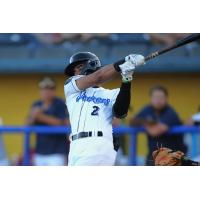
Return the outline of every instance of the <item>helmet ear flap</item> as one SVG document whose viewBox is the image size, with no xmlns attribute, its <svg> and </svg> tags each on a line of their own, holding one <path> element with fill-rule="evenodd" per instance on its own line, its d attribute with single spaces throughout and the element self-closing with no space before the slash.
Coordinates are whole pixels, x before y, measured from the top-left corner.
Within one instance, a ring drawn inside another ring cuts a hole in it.
<svg viewBox="0 0 200 200">
<path fill-rule="evenodd" d="M 97 69 L 95 68 L 100 67 L 101 67 L 100 61 L 98 57 L 94 54 L 90 52 L 79 52 L 71 56 L 69 63 L 66 67 L 65 70 L 65 74 L 69 76 L 73 76 L 74 74 L 74 68 L 77 64 L 79 62 L 86 62 L 86 66 L 83 67 L 85 68 L 84 72 L 81 73 L 84 74 L 85 74 L 87 70 L 90 71 L 96 71 Z"/>
<path fill-rule="evenodd" d="M 81 75 L 87 75 L 93 73 L 101 68 L 101 64 L 100 60 L 89 60 L 85 62 L 85 65 L 81 71 Z"/>
</svg>

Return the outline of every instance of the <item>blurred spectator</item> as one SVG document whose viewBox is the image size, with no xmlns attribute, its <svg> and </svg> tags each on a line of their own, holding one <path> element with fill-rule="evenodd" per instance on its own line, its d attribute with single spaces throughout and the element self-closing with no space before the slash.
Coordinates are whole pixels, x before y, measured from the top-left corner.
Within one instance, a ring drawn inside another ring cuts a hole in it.
<svg viewBox="0 0 200 200">
<path fill-rule="evenodd" d="M 30 125 L 43 125 L 52 126 L 65 125 L 69 125 L 68 116 L 66 106 L 63 100 L 57 97 L 56 96 L 56 85 L 54 81 L 50 78 L 44 78 L 39 84 L 41 99 L 37 101 L 32 105 L 27 122 Z M 35 151 L 36 155 L 34 157 L 34 164 L 38 166 L 47 165 L 66 165 L 67 158 L 69 149 L 69 141 L 66 135 L 60 134 L 43 134 L 37 133 L 36 138 L 36 147 Z"/>
<path fill-rule="evenodd" d="M 81 36 L 81 41 L 83 42 L 87 42 L 93 39 L 104 39 L 108 38 L 109 34 L 110 33 L 82 33 Z"/>
<path fill-rule="evenodd" d="M 88 42 L 93 39 L 103 38 L 107 38 L 109 34 L 107 33 L 37 33 L 33 35 L 39 40 L 37 41 L 39 41 L 44 44 L 48 45 L 59 44 L 66 42 Z"/>
<path fill-rule="evenodd" d="M 149 40 L 150 38 L 148 34 L 146 32 L 145 34 L 141 33 L 133 33 L 135 34 L 129 33 L 112 33 L 111 35 L 110 33 L 110 38 L 117 43 L 124 44 L 128 44 L 132 43 L 137 44 L 149 44 Z"/>
<path fill-rule="evenodd" d="M 67 40 L 68 41 L 72 41 L 77 39 L 80 38 L 80 34 L 78 33 L 37 33 L 33 35 L 42 43 L 47 45 L 60 44 Z"/>
<path fill-rule="evenodd" d="M 158 44 L 171 45 L 173 44 L 178 40 L 190 34 L 187 33 L 150 33 L 149 35 L 151 40 L 152 40 L 153 43 Z"/>
<path fill-rule="evenodd" d="M 6 153 L 4 145 L 3 140 L 1 133 L 0 134 L 0 166 L 8 166 L 9 164 L 9 163 Z M 3 125 L 2 120 L 0 117 L 0 126 Z"/>
<path fill-rule="evenodd" d="M 149 151 L 146 162 L 147 165 L 153 165 L 152 158 L 152 152 L 159 146 L 166 146 L 169 148 L 176 150 L 180 150 L 186 153 L 186 147 L 183 141 L 183 137 L 181 134 L 171 135 L 168 131 L 171 126 L 181 125 L 181 120 L 180 120 L 178 115 L 175 111 L 168 103 L 168 92 L 165 87 L 159 86 L 154 86 L 150 91 L 150 104 L 144 107 L 131 121 L 131 125 L 134 126 L 144 126 L 146 130 L 148 139 L 148 145 Z"/>
<path fill-rule="evenodd" d="M 0 36 L 0 43 L 1 47 L 3 45 L 8 46 L 13 45 L 11 46 L 20 45 L 25 45 L 31 42 L 32 40 L 30 39 L 33 39 L 29 37 L 30 35 L 31 34 L 27 34 L 23 33 L 24 34 L 16 33 L 1 33 Z"/>
</svg>

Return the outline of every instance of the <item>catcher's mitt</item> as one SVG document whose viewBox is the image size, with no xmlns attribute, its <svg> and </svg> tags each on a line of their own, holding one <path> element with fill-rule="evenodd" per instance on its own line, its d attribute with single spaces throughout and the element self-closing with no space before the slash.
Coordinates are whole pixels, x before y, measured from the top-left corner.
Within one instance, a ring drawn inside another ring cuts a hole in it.
<svg viewBox="0 0 200 200">
<path fill-rule="evenodd" d="M 153 152 L 152 154 L 155 165 L 156 166 L 180 166 L 182 163 L 182 159 L 184 155 L 184 153 L 180 151 L 172 151 L 171 149 L 167 148 L 159 148 L 159 149 Z"/>
</svg>

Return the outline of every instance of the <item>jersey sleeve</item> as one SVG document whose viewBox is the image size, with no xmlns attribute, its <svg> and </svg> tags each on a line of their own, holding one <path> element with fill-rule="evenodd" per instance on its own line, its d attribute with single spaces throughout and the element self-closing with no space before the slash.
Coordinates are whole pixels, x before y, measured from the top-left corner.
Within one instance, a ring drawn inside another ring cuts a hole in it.
<svg viewBox="0 0 200 200">
<path fill-rule="evenodd" d="M 81 91 L 77 86 L 76 84 L 76 80 L 77 80 L 82 77 L 84 76 L 82 75 L 76 75 L 78 76 L 74 76 L 70 78 L 65 82 L 64 89 L 65 95 L 66 97 L 70 95 Z"/>
<path fill-rule="evenodd" d="M 111 90 L 112 98 L 111 97 L 111 102 L 112 106 L 113 106 L 119 93 L 120 89 L 118 88 L 116 89 Z"/>
</svg>

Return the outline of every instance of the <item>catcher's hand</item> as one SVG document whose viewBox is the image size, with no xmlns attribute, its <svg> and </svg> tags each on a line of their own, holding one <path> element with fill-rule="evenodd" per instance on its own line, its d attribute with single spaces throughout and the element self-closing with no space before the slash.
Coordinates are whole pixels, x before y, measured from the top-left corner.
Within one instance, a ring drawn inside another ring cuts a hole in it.
<svg viewBox="0 0 200 200">
<path fill-rule="evenodd" d="M 172 151 L 171 149 L 167 148 L 159 148 L 159 149 L 153 152 L 152 154 L 155 165 L 156 166 L 180 166 L 182 163 L 182 159 L 184 155 L 184 153 L 180 151 Z"/>
</svg>

